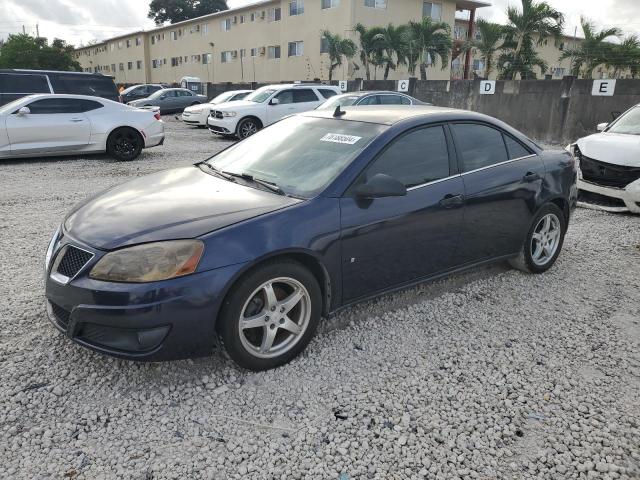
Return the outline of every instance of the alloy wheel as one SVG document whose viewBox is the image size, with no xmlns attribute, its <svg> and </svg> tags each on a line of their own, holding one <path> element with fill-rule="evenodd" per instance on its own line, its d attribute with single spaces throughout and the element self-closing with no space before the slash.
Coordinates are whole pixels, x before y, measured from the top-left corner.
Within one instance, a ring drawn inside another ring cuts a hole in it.
<svg viewBox="0 0 640 480">
<path fill-rule="evenodd" d="M 256 123 L 251 121 L 246 121 L 241 124 L 240 129 L 240 138 L 245 138 L 252 135 L 256 133 L 258 129 Z"/>
<path fill-rule="evenodd" d="M 549 262 L 555 255 L 560 243 L 561 235 L 561 224 L 559 219 L 554 213 L 549 213 L 540 219 L 533 232 L 531 240 L 531 254 L 533 262 L 539 266 L 543 266 Z"/>
<path fill-rule="evenodd" d="M 126 133 L 122 133 L 117 136 L 115 140 L 113 148 L 115 152 L 119 156 L 123 158 L 127 158 L 131 157 L 136 153 L 138 146 L 138 139 L 132 134 Z"/>
<path fill-rule="evenodd" d="M 292 349 L 303 336 L 308 327 L 311 316 L 311 302 L 309 293 L 302 283 L 290 277 L 279 277 L 268 281 L 259 286 L 250 296 L 242 308 L 238 324 L 240 340 L 245 349 L 254 356 L 260 358 L 273 358 L 284 354 Z"/>
</svg>

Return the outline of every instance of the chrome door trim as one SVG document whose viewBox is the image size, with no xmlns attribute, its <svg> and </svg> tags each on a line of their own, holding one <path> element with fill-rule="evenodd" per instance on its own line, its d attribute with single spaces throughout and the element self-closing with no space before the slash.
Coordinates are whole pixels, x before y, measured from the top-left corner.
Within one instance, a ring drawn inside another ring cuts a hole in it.
<svg viewBox="0 0 640 480">
<path fill-rule="evenodd" d="M 456 174 L 444 178 L 428 182 L 408 188 L 407 189 L 408 192 L 428 186 L 443 182 L 447 180 L 452 179 L 457 177 L 461 177 L 461 174 Z"/>
<path fill-rule="evenodd" d="M 475 169 L 470 171 L 464 172 L 460 175 L 466 175 L 489 169 L 500 166 L 515 162 L 521 160 L 538 156 L 537 154 L 531 154 L 529 155 L 508 160 L 498 163 Z"/>
</svg>

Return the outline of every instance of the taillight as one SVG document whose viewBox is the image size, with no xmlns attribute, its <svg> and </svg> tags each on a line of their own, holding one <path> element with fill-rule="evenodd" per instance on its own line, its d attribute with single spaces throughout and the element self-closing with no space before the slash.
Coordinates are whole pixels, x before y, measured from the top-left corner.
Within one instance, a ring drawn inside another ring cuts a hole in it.
<svg viewBox="0 0 640 480">
<path fill-rule="evenodd" d="M 154 115 L 154 118 L 157 120 L 161 120 L 161 114 L 158 112 L 157 111 Z"/>
</svg>

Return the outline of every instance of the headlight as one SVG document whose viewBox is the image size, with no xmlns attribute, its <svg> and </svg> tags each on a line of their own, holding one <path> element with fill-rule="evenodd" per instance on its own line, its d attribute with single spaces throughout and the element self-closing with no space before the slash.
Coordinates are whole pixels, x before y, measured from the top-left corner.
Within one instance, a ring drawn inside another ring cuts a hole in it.
<svg viewBox="0 0 640 480">
<path fill-rule="evenodd" d="M 222 111 L 223 117 L 235 117 L 237 114 L 237 112 L 233 111 Z"/>
<path fill-rule="evenodd" d="M 48 271 L 52 258 L 54 249 L 60 235 L 60 227 L 58 227 L 49 243 L 45 258 L 45 276 Z"/>
<path fill-rule="evenodd" d="M 151 243 L 127 248 L 109 253 L 100 259 L 91 271 L 89 276 L 94 279 L 118 282 L 133 282 L 138 283 L 158 281 L 184 276 L 192 273 L 196 270 L 204 249 L 203 243 L 198 240 L 177 240 L 171 241 Z"/>
</svg>

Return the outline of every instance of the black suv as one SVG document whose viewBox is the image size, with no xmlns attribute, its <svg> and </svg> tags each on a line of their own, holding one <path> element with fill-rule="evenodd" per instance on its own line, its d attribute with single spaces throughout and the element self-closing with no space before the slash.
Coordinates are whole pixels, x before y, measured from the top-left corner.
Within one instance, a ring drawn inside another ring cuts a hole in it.
<svg viewBox="0 0 640 480">
<path fill-rule="evenodd" d="M 71 72 L 36 70 L 8 69 L 0 69 L 0 106 L 27 95 L 42 93 L 73 94 L 96 96 L 115 101 L 121 101 L 117 88 L 112 77 L 107 76 L 97 73 Z"/>
<path fill-rule="evenodd" d="M 159 84 L 142 84 L 138 85 L 135 85 L 128 88 L 121 93 L 123 103 L 127 103 L 131 101 L 149 97 L 153 93 L 164 88 L 166 88 Z"/>
</svg>

